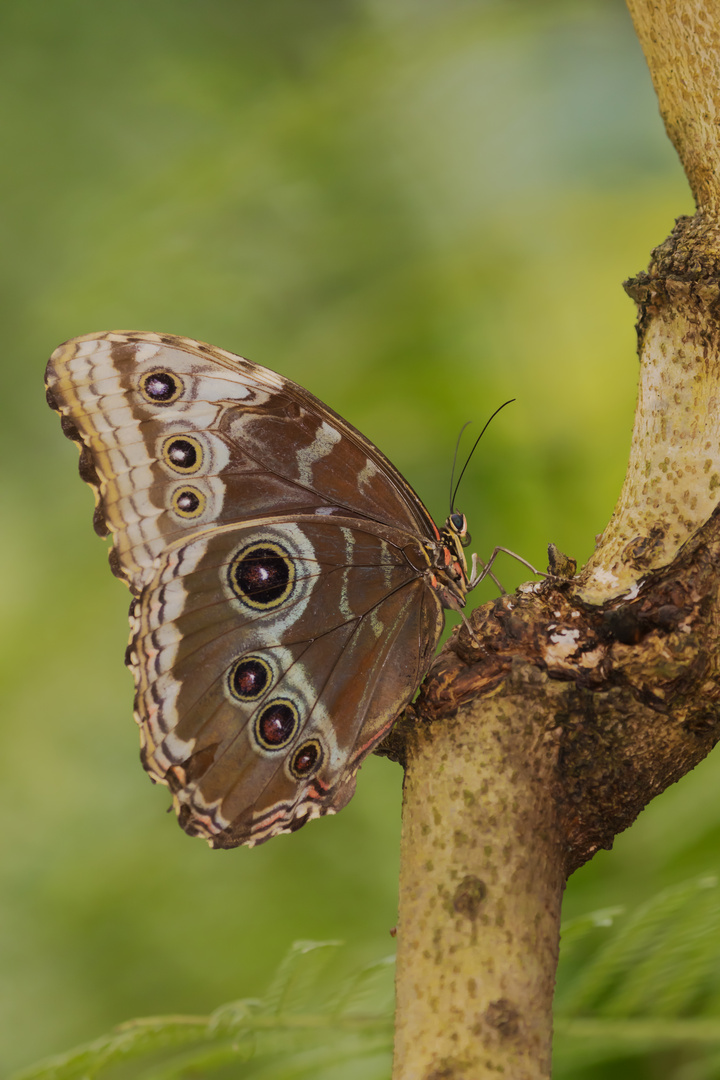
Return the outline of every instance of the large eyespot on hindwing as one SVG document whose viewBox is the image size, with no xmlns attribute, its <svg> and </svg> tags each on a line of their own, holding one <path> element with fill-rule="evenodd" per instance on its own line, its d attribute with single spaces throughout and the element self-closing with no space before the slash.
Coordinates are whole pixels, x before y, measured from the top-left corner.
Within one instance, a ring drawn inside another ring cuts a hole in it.
<svg viewBox="0 0 720 1080">
<path fill-rule="evenodd" d="M 264 657 L 254 654 L 239 657 L 228 671 L 227 684 L 231 698 L 235 701 L 246 703 L 254 701 L 261 697 L 272 684 L 275 677 L 272 667 Z"/>
<path fill-rule="evenodd" d="M 204 513 L 207 503 L 207 497 L 201 489 L 193 485 L 184 485 L 175 489 L 171 495 L 170 504 L 171 508 L 175 514 L 184 519 L 193 519 L 199 517 Z"/>
<path fill-rule="evenodd" d="M 198 439 L 188 434 L 176 434 L 165 439 L 162 445 L 162 461 L 174 472 L 187 475 L 197 473 L 202 466 L 204 454 L 202 446 Z"/>
<path fill-rule="evenodd" d="M 288 772 L 293 779 L 300 781 L 308 779 L 317 773 L 323 763 L 324 755 L 323 747 L 319 739 L 311 738 L 298 747 L 291 756 L 287 764 Z"/>
<path fill-rule="evenodd" d="M 174 403 L 184 391 L 184 384 L 178 375 L 162 369 L 144 373 L 139 380 L 139 391 L 146 402 L 155 405 L 168 405 Z"/>
<path fill-rule="evenodd" d="M 241 549 L 233 558 L 228 569 L 228 582 L 234 595 L 246 605 L 254 610 L 267 611 L 277 608 L 291 596 L 295 587 L 296 579 L 295 563 L 288 550 L 276 541 L 267 540 L 252 543 Z"/>
<path fill-rule="evenodd" d="M 276 698 L 259 710 L 251 727 L 251 737 L 257 748 L 267 752 L 275 752 L 285 749 L 294 738 L 300 725 L 300 718 L 298 710 L 294 703 L 288 698 Z"/>
</svg>

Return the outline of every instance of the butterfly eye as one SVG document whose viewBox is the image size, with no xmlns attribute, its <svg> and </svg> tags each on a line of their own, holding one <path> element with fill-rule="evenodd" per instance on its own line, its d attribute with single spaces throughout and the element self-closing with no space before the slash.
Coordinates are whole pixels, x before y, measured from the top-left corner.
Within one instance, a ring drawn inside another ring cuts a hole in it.
<svg viewBox="0 0 720 1080">
<path fill-rule="evenodd" d="M 230 587 L 238 598 L 252 608 L 266 610 L 280 606 L 291 594 L 295 584 L 295 569 L 294 564 L 288 553 L 278 543 L 258 543 L 243 549 L 231 562 L 228 575 Z"/>
<path fill-rule="evenodd" d="M 272 682 L 273 674 L 269 664 L 260 656 L 246 656 L 237 660 L 230 670 L 228 677 L 228 685 L 232 697 L 243 702 L 253 701 L 261 696 Z"/>
<path fill-rule="evenodd" d="M 294 704 L 288 699 L 277 699 L 265 707 L 256 718 L 253 730 L 256 741 L 262 749 L 269 751 L 276 751 L 284 748 L 294 737 L 299 726 L 299 716 L 298 711 Z"/>
<path fill-rule="evenodd" d="M 289 765 L 290 773 L 298 780 L 306 779 L 317 771 L 322 763 L 323 753 L 321 745 L 317 739 L 312 739 L 299 747 L 293 755 Z"/>
<path fill-rule="evenodd" d="M 203 460 L 203 450 L 199 441 L 191 436 L 185 435 L 181 437 L 172 437 L 163 443 L 162 456 L 164 461 L 173 471 L 188 474 L 197 472 L 201 467 Z"/>
<path fill-rule="evenodd" d="M 467 528 L 465 516 L 454 511 L 449 517 L 449 521 L 453 529 L 456 533 L 461 534 Z"/>
<path fill-rule="evenodd" d="M 183 383 L 177 376 L 165 371 L 155 371 L 146 374 L 141 378 L 139 386 L 142 396 L 152 404 L 170 404 L 178 399 L 184 388 Z"/>
</svg>

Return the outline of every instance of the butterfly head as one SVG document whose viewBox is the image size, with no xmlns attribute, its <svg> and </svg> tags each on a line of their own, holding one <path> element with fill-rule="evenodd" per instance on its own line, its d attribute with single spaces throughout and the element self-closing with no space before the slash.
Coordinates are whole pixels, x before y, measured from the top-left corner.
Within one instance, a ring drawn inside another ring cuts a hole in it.
<svg viewBox="0 0 720 1080">
<path fill-rule="evenodd" d="M 468 530 L 466 516 L 458 511 L 453 511 L 448 517 L 445 526 L 445 530 L 449 532 L 458 539 L 462 549 L 470 545 L 471 541 L 471 536 Z"/>
<path fill-rule="evenodd" d="M 464 514 L 454 511 L 449 514 L 440 533 L 440 542 L 436 570 L 442 602 L 445 607 L 460 610 L 464 607 L 467 593 L 469 589 L 469 578 L 467 562 L 464 549 L 471 541 L 466 518 Z"/>
</svg>

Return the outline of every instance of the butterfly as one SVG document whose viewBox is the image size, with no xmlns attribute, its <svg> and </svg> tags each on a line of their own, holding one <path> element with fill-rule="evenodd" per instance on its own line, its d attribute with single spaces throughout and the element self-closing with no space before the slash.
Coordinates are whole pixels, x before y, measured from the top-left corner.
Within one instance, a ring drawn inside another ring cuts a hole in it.
<svg viewBox="0 0 720 1080">
<path fill-rule="evenodd" d="M 429 668 L 444 622 L 444 609 L 462 610 L 468 591 L 481 579 L 475 555 L 469 571 L 464 549 L 469 540 L 465 516 L 453 510 L 440 530 L 408 482 L 368 439 L 308 391 L 276 373 L 222 349 L 182 337 L 146 332 L 107 332 L 74 338 L 55 350 L 45 373 L 48 402 L 60 415 L 64 432 L 80 446 L 80 475 L 96 491 L 94 526 L 102 538 L 112 533 L 111 568 L 131 589 L 130 638 L 125 660 L 135 680 L 135 716 L 140 729 L 142 762 L 153 780 L 169 787 L 181 827 L 219 849 L 259 843 L 345 806 L 354 792 L 357 770 L 409 702 Z"/>
</svg>

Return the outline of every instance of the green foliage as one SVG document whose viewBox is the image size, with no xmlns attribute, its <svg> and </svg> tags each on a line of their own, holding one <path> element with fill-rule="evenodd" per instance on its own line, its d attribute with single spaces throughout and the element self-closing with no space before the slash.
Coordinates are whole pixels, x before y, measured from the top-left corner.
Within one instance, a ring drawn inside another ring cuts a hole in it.
<svg viewBox="0 0 720 1080">
<path fill-rule="evenodd" d="M 91 524 L 92 496 L 77 476 L 77 456 L 43 401 L 42 374 L 46 357 L 68 336 L 115 327 L 163 330 L 209 340 L 280 371 L 318 394 L 376 441 L 407 476 L 438 518 L 445 515 L 453 442 L 466 419 L 478 426 L 501 400 L 519 398 L 490 428 L 463 482 L 461 501 L 480 555 L 500 542 L 539 564 L 550 539 L 582 563 L 610 515 L 624 474 L 636 385 L 634 310 L 619 283 L 642 266 L 692 200 L 659 117 L 648 74 L 620 0 L 125 0 L 4 0 L 0 7 L 0 281 L 3 321 L 3 389 L 0 398 L 1 609 L 0 632 L 0 1074 L 110 1029 L 123 1017 L 171 1013 L 207 1015 L 217 1002 L 258 992 L 296 938 L 350 941 L 349 969 L 385 952 L 396 917 L 401 773 L 379 758 L 364 764 L 354 800 L 342 813 L 252 851 L 215 852 L 183 835 L 139 765 L 130 681 L 121 662 L 127 638 L 127 593 L 111 576 Z M 720 762 L 712 757 L 650 807 L 629 832 L 574 876 L 565 895 L 568 916 L 623 902 L 634 908 L 667 885 L 718 866 Z M 499 577 L 511 589 L 524 572 L 506 564 Z"/>
<path fill-rule="evenodd" d="M 15 1075 L 14 1080 L 93 1080 L 111 1075 L 164 1080 L 201 1075 L 253 1077 L 257 1080 L 331 1080 L 340 1076 L 349 1080 L 382 1080 L 389 1075 L 392 1040 L 392 1013 L 391 1008 L 393 967 L 391 958 L 360 969 L 349 978 L 324 980 L 330 958 L 338 943 L 297 942 L 284 959 L 263 999 L 246 999 L 224 1005 L 207 1017 L 170 1016 L 130 1021 L 108 1035 Z"/>
<path fill-rule="evenodd" d="M 634 1061 L 634 1077 L 681 1078 L 717 1077 L 720 1064 L 720 892 L 717 878 L 706 876 L 663 891 L 630 913 L 616 908 L 571 921 L 563 927 L 560 970 L 555 1002 L 556 1020 L 555 1080 L 585 1075 L 582 1068 L 604 1062 Z"/>
<path fill-rule="evenodd" d="M 720 891 L 716 877 L 703 877 L 662 892 L 630 913 L 618 908 L 601 910 L 566 923 L 562 931 L 562 953 L 556 1001 L 555 1079 L 590 1077 L 598 1063 L 632 1063 L 634 1075 L 679 1080 L 712 1080 L 720 1066 Z M 339 942 L 298 942 L 284 959 L 263 998 L 241 1000 L 222 1006 L 207 1017 L 161 1017 L 128 1022 L 103 1038 L 17 1074 L 11 1080 L 102 1080 L 111 1076 L 171 1080 L 193 1075 L 246 1077 L 267 1080 L 325 1080 L 387 1080 L 392 1046 L 393 958 L 389 958 L 342 977 L 333 963 Z"/>
</svg>

